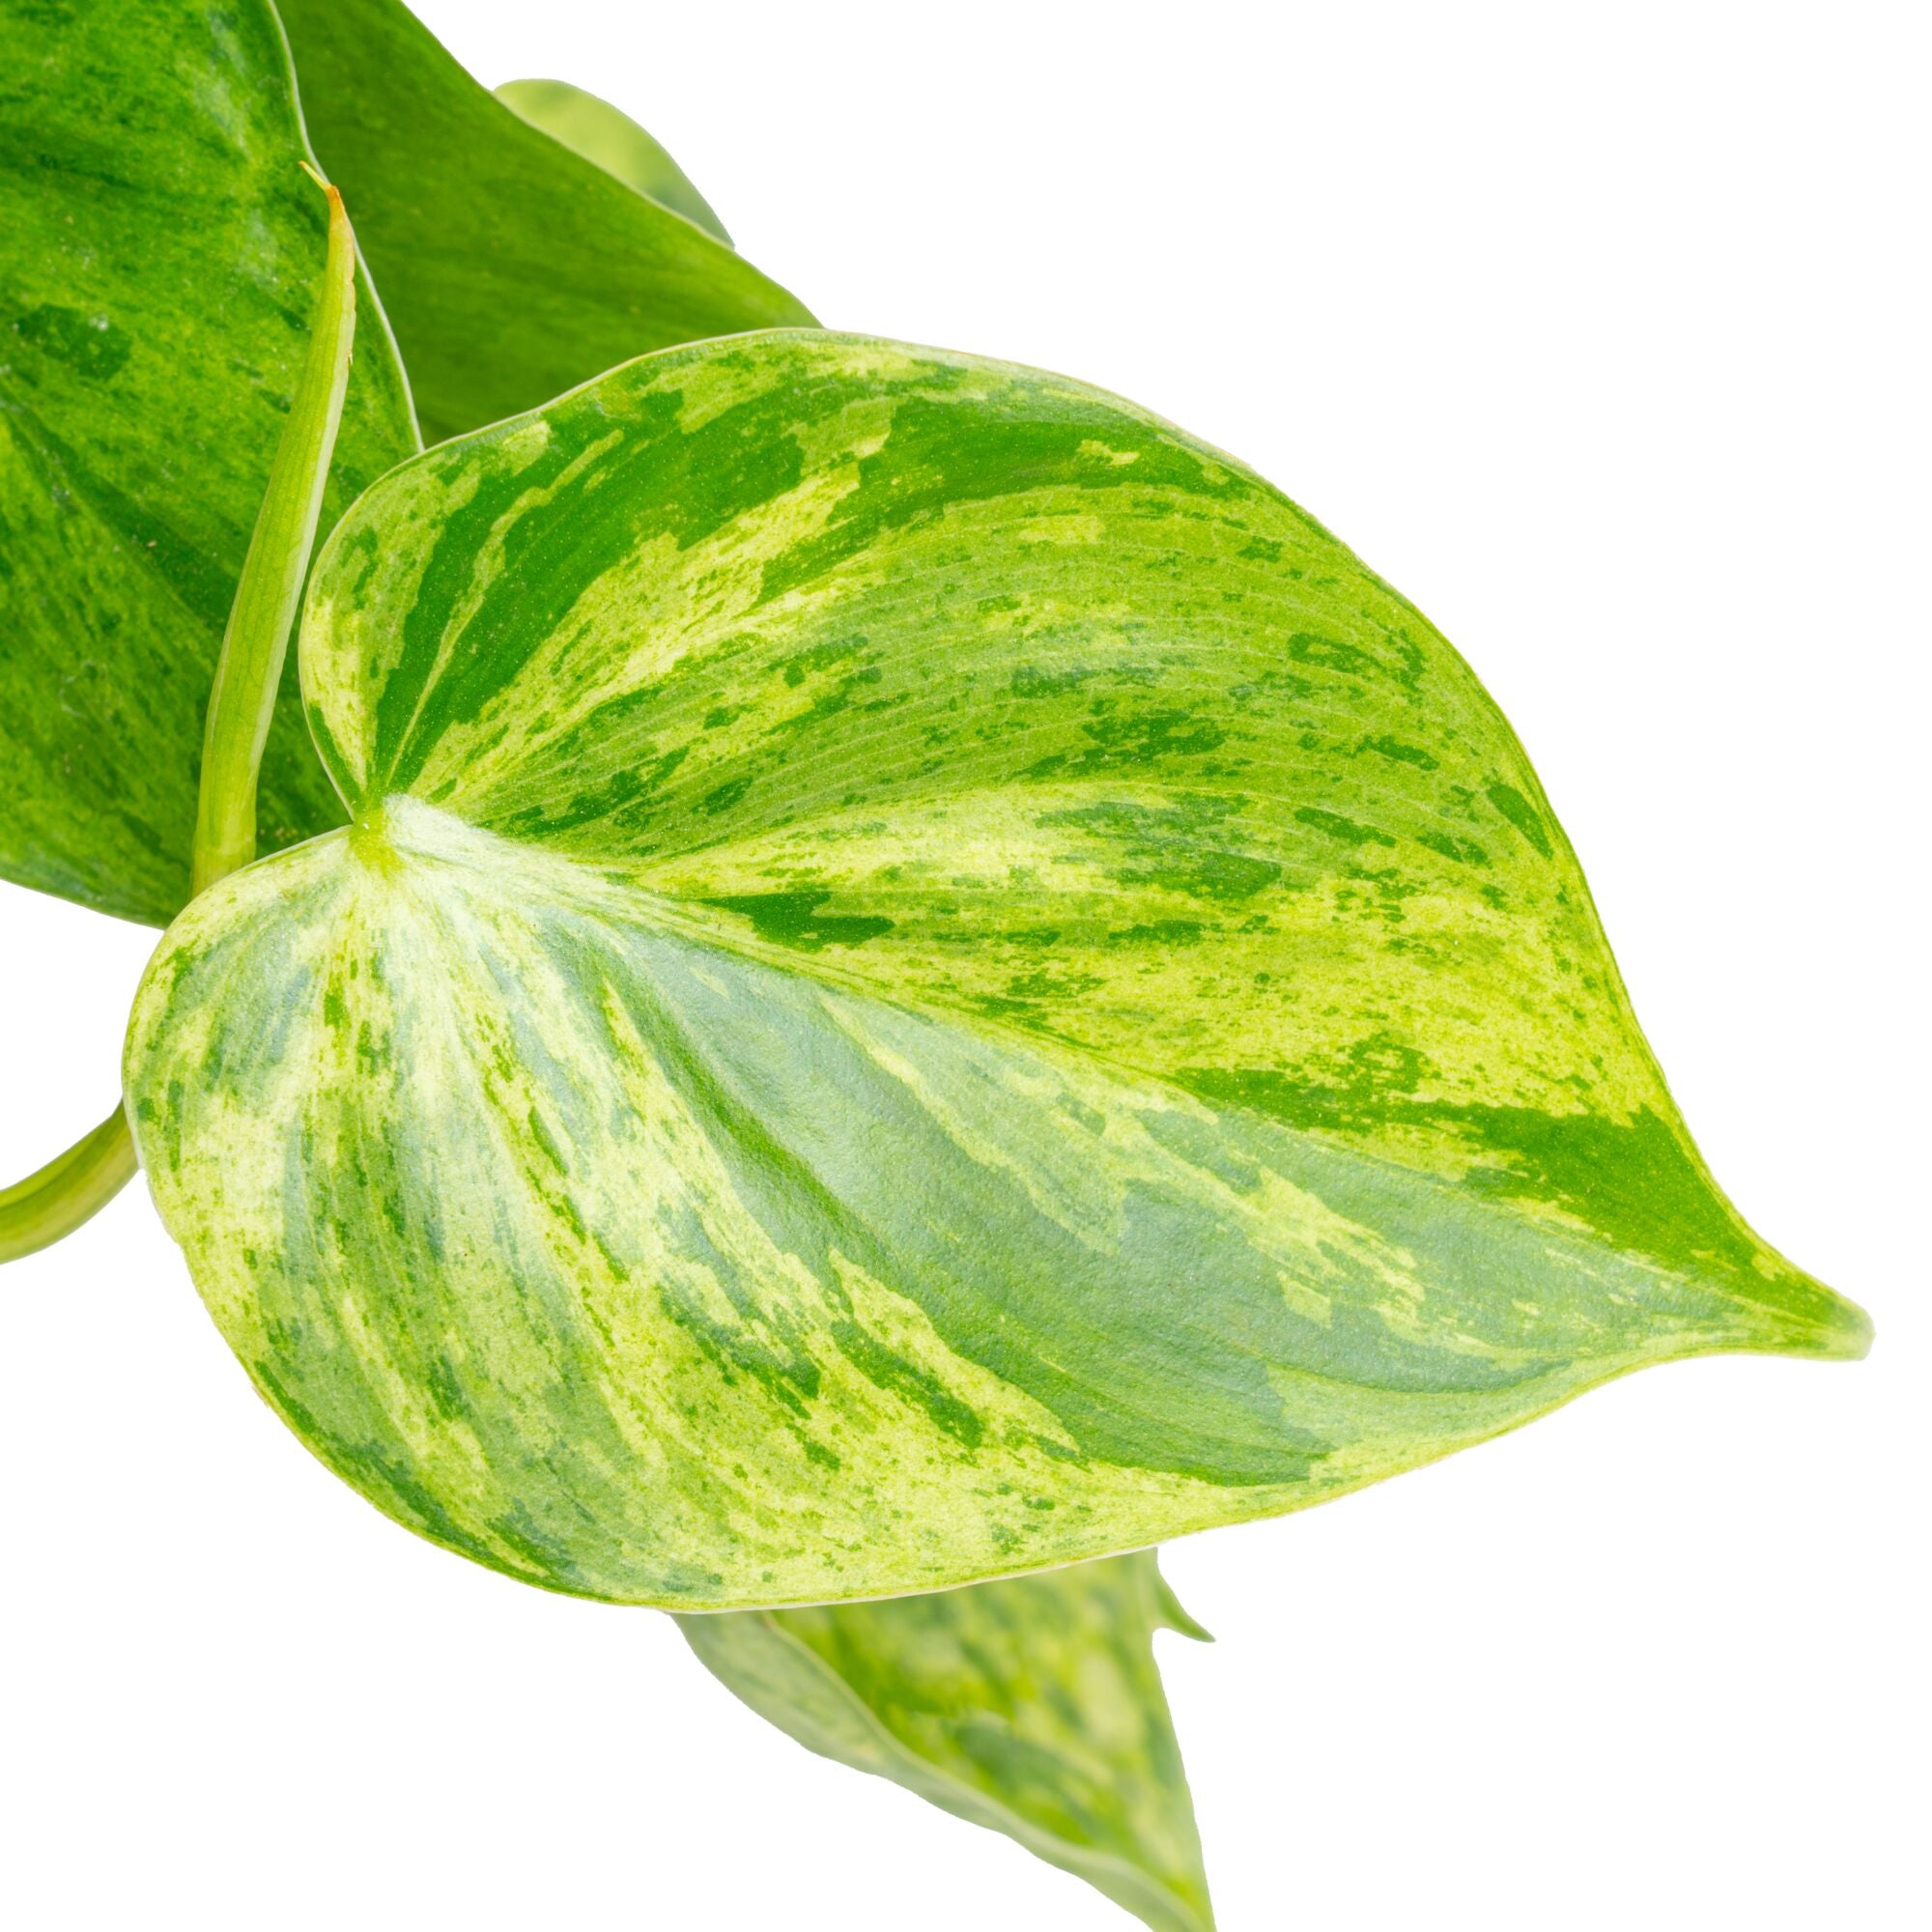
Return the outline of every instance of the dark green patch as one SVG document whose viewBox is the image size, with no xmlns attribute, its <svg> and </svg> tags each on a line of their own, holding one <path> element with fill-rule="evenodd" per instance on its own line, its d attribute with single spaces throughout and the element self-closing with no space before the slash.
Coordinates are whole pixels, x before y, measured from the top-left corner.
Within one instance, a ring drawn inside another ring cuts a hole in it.
<svg viewBox="0 0 1932 1932">
<path fill-rule="evenodd" d="M 1438 759 L 1425 749 L 1406 744 L 1385 734 L 1373 737 L 1364 737 L 1360 742 L 1358 750 L 1372 751 L 1392 761 L 1411 765 L 1423 771 L 1433 771 L 1438 768 Z"/>
<path fill-rule="evenodd" d="M 1111 945 L 1193 946 L 1202 940 L 1204 928 L 1199 922 L 1177 920 L 1163 920 L 1140 923 L 1108 933 L 1105 944 Z"/>
<path fill-rule="evenodd" d="M 1277 865 L 1232 852 L 1215 850 L 1179 853 L 1156 864 L 1125 867 L 1119 875 L 1123 884 L 1151 885 L 1192 896 L 1235 903 L 1250 897 L 1279 879 L 1281 869 Z"/>
<path fill-rule="evenodd" d="M 833 1339 L 849 1360 L 877 1386 L 917 1404 L 941 1430 L 970 1450 L 979 1448 L 985 1432 L 980 1415 L 929 1373 L 896 1353 L 855 1321 L 838 1321 L 831 1328 Z"/>
<path fill-rule="evenodd" d="M 723 1321 L 706 1308 L 694 1293 L 679 1283 L 667 1281 L 658 1284 L 658 1300 L 666 1315 L 682 1328 L 711 1361 L 728 1387 L 742 1378 L 757 1383 L 794 1418 L 804 1420 L 820 1388 L 820 1372 L 808 1355 L 762 1337 L 744 1321 Z"/>
<path fill-rule="evenodd" d="M 1341 814 L 1312 806 L 1306 806 L 1296 809 L 1295 818 L 1329 837 L 1350 845 L 1375 844 L 1391 847 L 1397 842 L 1393 838 L 1376 829 L 1362 825 Z"/>
<path fill-rule="evenodd" d="M 1288 639 L 1286 646 L 1291 659 L 1351 675 L 1366 675 L 1376 673 L 1380 668 L 1373 655 L 1347 641 L 1311 633 L 1297 633 Z"/>
<path fill-rule="evenodd" d="M 866 640 L 862 638 L 827 641 L 796 653 L 783 664 L 783 680 L 788 687 L 796 688 L 808 677 L 851 658 L 863 647 Z"/>
<path fill-rule="evenodd" d="M 1078 492 L 1100 503 L 1130 490 L 1138 499 L 1166 489 L 1184 497 L 1235 495 L 1252 484 L 1209 478 L 1199 457 L 1162 427 L 1125 415 L 1111 400 L 1068 390 L 1047 391 L 1016 379 L 1004 388 L 965 387 L 965 373 L 936 361 L 897 392 L 891 434 L 882 448 L 859 461 L 859 487 L 844 497 L 826 529 L 766 564 L 761 581 L 760 601 L 769 602 L 875 548 L 891 533 L 933 525 L 962 505 L 1052 491 Z M 793 420 L 810 420 L 817 373 L 801 371 L 799 382 L 781 392 Z M 1137 459 L 1132 465 L 1095 467 L 1081 447 L 1097 434 Z"/>
<path fill-rule="evenodd" d="M 827 888 L 806 891 L 714 897 L 699 902 L 748 918 L 760 938 L 799 950 L 816 952 L 829 945 L 858 946 L 894 929 L 894 922 L 884 917 L 823 915 L 816 910 L 831 895 Z"/>
<path fill-rule="evenodd" d="M 559 1174 L 568 1176 L 569 1166 L 563 1151 L 535 1107 L 531 1107 L 526 1114 L 526 1122 L 533 1141 L 539 1150 Z M 576 1229 L 581 1236 L 583 1231 L 580 1220 Z"/>
<path fill-rule="evenodd" d="M 1551 843 L 1541 818 L 1523 795 L 1508 783 L 1498 782 L 1488 787 L 1486 796 L 1498 812 L 1519 831 L 1528 843 L 1543 857 L 1549 858 L 1552 853 Z"/>
<path fill-rule="evenodd" d="M 20 316 L 13 325 L 14 333 L 53 360 L 64 364 L 88 381 L 106 381 L 126 366 L 132 348 L 128 336 L 103 314 L 84 316 L 71 308 L 43 303 Z"/>
<path fill-rule="evenodd" d="M 1085 723 L 1083 727 L 1094 746 L 1067 761 L 1068 774 L 1086 774 L 1103 770 L 1152 764 L 1165 758 L 1200 756 L 1217 749 L 1226 741 L 1227 731 L 1214 722 L 1173 709 L 1155 712 L 1105 717 Z"/>
<path fill-rule="evenodd" d="M 1121 845 L 1123 858 L 1115 874 L 1123 884 L 1154 887 L 1224 902 L 1245 900 L 1281 878 L 1279 865 L 1228 848 L 1228 822 L 1245 802 L 1238 798 L 1193 792 L 1178 795 L 1172 804 L 1155 808 L 1115 800 L 1041 815 L 1041 828 L 1072 827 Z"/>
<path fill-rule="evenodd" d="M 1064 696 L 1099 673 L 1095 668 L 1078 667 L 1049 672 L 1031 665 L 1023 665 L 1013 671 L 1009 688 L 1013 696 L 1029 699 L 1049 699 Z"/>
<path fill-rule="evenodd" d="M 746 775 L 727 781 L 704 795 L 700 802 L 702 810 L 709 814 L 716 815 L 738 804 L 749 792 L 754 781 L 752 776 Z"/>
<path fill-rule="evenodd" d="M 1487 851 L 1474 840 L 1433 830 L 1426 830 L 1415 834 L 1417 842 L 1459 864 L 1487 867 L 1490 863 Z"/>
<path fill-rule="evenodd" d="M 1005 990 L 1009 999 L 1024 1001 L 1075 999 L 1105 984 L 1101 978 L 1088 974 L 1043 969 L 1017 977 L 1010 980 Z"/>
</svg>

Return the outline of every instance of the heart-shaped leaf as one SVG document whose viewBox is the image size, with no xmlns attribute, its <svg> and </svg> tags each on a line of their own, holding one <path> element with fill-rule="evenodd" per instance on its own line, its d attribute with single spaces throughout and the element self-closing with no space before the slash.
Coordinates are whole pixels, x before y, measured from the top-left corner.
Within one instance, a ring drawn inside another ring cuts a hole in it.
<svg viewBox="0 0 1932 1932">
<path fill-rule="evenodd" d="M 679 1618 L 696 1654 L 746 1704 L 812 1751 L 900 1784 L 947 1811 L 1009 1835 L 1046 1861 L 1077 1874 L 1160 1932 L 1210 1932 L 1212 1918 L 1190 1795 L 1151 1645 L 1158 1628 L 1204 1635 L 1164 1585 L 1151 1550 L 1028 1577 L 880 1603 Z"/>
<path fill-rule="evenodd" d="M 219 640 L 303 355 L 326 247 L 324 205 L 298 165 L 307 156 L 282 32 L 265 0 L 94 0 L 86 7 L 0 13 L 0 874 L 128 918 L 162 923 L 186 897 L 202 725 Z M 363 328 L 324 515 L 330 522 L 368 481 L 417 446 L 405 383 L 371 290 L 363 286 Z M 270 847 L 342 822 L 342 810 L 315 758 L 291 682 L 263 760 L 261 841 Z"/>
<path fill-rule="evenodd" d="M 301 79 L 306 123 L 325 166 L 343 190 L 403 351 L 425 435 L 434 440 L 532 408 L 618 362 L 668 345 L 773 325 L 810 324 L 812 317 L 797 300 L 724 245 L 529 124 L 470 78 L 397 0 L 279 0 Z"/>
<path fill-rule="evenodd" d="M 526 120 L 636 190 L 692 220 L 728 247 L 731 239 L 707 201 L 663 145 L 627 115 L 600 98 L 567 82 L 551 79 L 526 79 L 503 83 L 495 89 L 496 96 Z"/>
<path fill-rule="evenodd" d="M 781 331 L 646 357 L 537 412 L 406 464 L 361 499 L 316 566 L 301 644 L 314 730 L 355 826 L 231 876 L 182 916 L 143 981 L 125 1067 L 143 1166 L 215 1319 L 270 1401 L 327 1463 L 403 1522 L 512 1575 L 614 1600 L 729 1608 L 900 1593 L 1089 1557 L 1321 1500 L 1507 1429 L 1635 1366 L 1720 1350 L 1860 1353 L 1864 1318 L 1758 1242 L 1709 1180 L 1636 1029 L 1574 858 L 1510 729 L 1448 643 L 1319 526 L 1240 465 L 1116 398 L 1037 372 L 858 338 Z"/>
</svg>

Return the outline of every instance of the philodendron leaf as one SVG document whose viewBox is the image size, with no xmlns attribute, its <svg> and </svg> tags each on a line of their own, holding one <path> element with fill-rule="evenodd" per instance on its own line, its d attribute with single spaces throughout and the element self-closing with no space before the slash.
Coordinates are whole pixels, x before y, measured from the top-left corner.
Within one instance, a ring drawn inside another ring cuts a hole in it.
<svg viewBox="0 0 1932 1932">
<path fill-rule="evenodd" d="M 175 923 L 139 993 L 125 1068 L 143 1167 L 214 1318 L 271 1404 L 327 1463 L 401 1521 L 514 1576 L 610 1600 L 724 1608 L 898 1594 L 1085 1558 L 1317 1502 L 1508 1429 L 1628 1369 L 1720 1350 L 1859 1354 L 1864 1317 L 1758 1242 L 1709 1179 L 1638 1033 L 1570 849 L 1513 734 L 1450 645 L 1322 529 L 1241 466 L 1129 405 L 1062 378 L 861 338 L 777 331 L 646 357 L 529 416 L 405 464 L 363 497 L 317 562 L 300 644 L 314 731 L 355 825 L 223 880 Z"/>
<path fill-rule="evenodd" d="M 1009 1835 L 1047 1861 L 1077 1874 L 1160 1932 L 1210 1932 L 1212 1918 L 1190 1794 L 1151 1646 L 1155 1629 L 1203 1634 L 1169 1593 L 1151 1550 L 1016 1578 L 877 1603 L 678 1618 L 687 1639 L 707 1667 L 754 1711 L 813 1751 L 899 1783 L 945 1810 Z"/>
<path fill-rule="evenodd" d="M 264 0 L 99 0 L 80 8 L 0 10 L 0 874 L 125 917 L 162 924 L 186 897 L 202 726 L 220 637 L 303 355 L 325 252 L 324 203 L 298 166 L 307 157 L 282 33 Z M 362 486 L 417 445 L 405 383 L 371 290 L 362 288 L 362 332 L 324 516 L 330 522 Z M 341 822 L 342 814 L 302 726 L 292 677 L 262 765 L 261 841 L 276 846 Z"/>
<path fill-rule="evenodd" d="M 567 82 L 551 79 L 527 79 L 502 83 L 494 92 L 520 116 L 639 192 L 687 217 L 728 247 L 731 239 L 712 208 L 663 145 L 628 116 L 600 98 Z"/>
<path fill-rule="evenodd" d="M 769 326 L 811 323 L 801 303 L 723 244 L 535 128 L 471 79 L 397 0 L 279 0 L 298 64 L 309 129 L 326 167 L 342 189 L 402 345 L 424 432 L 433 441 L 532 407 L 621 361 L 664 346 Z"/>
</svg>

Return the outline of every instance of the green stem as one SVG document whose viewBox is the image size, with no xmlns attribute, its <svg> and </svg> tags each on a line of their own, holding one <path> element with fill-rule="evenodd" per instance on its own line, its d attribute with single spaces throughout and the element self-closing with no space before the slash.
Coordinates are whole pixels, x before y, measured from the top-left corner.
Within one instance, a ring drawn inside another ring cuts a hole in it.
<svg viewBox="0 0 1932 1932">
<path fill-rule="evenodd" d="M 310 167 L 328 198 L 329 225 L 322 297 L 302 371 L 275 456 L 227 625 L 207 716 L 191 874 L 194 895 L 254 858 L 259 767 L 281 678 L 289 639 L 312 550 L 346 390 L 355 323 L 355 241 L 339 193 Z M 0 1264 L 58 1241 L 92 1216 L 130 1179 L 137 1166 L 125 1115 L 119 1107 L 93 1131 L 28 1179 L 0 1192 Z"/>
<path fill-rule="evenodd" d="M 100 1124 L 28 1179 L 0 1191 L 0 1264 L 14 1260 L 60 1240 L 104 1206 L 134 1174 L 136 1163 L 125 1115 L 119 1107 Z"/>
</svg>

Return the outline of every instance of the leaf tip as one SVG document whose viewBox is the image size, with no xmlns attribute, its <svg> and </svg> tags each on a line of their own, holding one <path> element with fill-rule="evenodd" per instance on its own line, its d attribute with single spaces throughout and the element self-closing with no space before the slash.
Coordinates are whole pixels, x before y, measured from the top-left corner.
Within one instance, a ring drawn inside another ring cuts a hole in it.
<svg viewBox="0 0 1932 1932">
<path fill-rule="evenodd" d="M 1833 1320 L 1823 1327 L 1824 1353 L 1834 1359 L 1861 1360 L 1869 1354 L 1875 1339 L 1875 1326 L 1869 1314 L 1861 1306 L 1845 1297 L 1833 1295 Z"/>
<path fill-rule="evenodd" d="M 1165 1578 L 1156 1573 L 1158 1624 L 1195 1641 L 1212 1644 L 1215 1640 L 1213 1634 L 1185 1609 Z"/>
<path fill-rule="evenodd" d="M 1871 1350 L 1875 1332 L 1872 1319 L 1862 1307 L 1804 1271 L 1791 1269 L 1797 1293 L 1785 1304 L 1776 1351 L 1826 1359 L 1853 1361 L 1864 1358 Z"/>
</svg>

